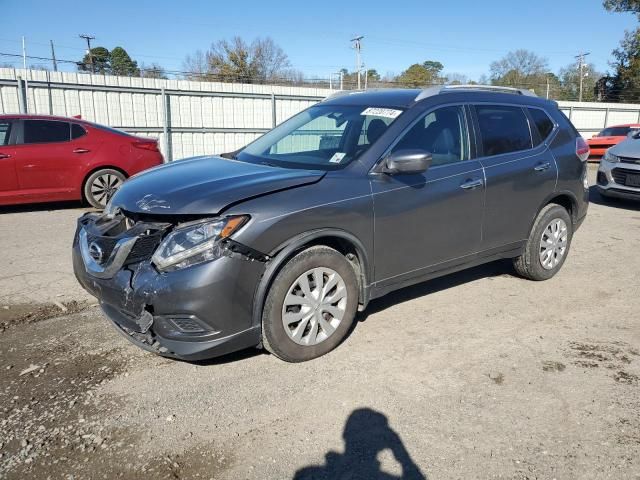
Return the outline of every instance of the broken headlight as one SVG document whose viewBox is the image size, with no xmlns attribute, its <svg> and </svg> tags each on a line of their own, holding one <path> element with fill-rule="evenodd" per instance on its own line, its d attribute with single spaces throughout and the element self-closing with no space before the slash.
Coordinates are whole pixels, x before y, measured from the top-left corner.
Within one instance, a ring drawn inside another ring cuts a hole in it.
<svg viewBox="0 0 640 480">
<path fill-rule="evenodd" d="M 166 271 L 172 271 L 212 260 L 220 256 L 220 241 L 238 230 L 248 220 L 248 216 L 236 216 L 223 219 L 199 222 L 183 226 L 174 230 L 165 237 L 152 257 L 152 261 L 159 270 Z"/>
</svg>

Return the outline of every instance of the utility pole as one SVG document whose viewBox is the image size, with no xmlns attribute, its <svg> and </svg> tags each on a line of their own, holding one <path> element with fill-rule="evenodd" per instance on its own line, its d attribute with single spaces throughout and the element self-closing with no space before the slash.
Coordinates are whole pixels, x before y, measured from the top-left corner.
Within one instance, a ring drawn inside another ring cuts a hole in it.
<svg viewBox="0 0 640 480">
<path fill-rule="evenodd" d="M 57 63 L 55 55 L 54 45 L 52 40 L 50 40 L 51 50 L 52 59 L 53 69 L 54 72 L 57 72 Z"/>
<path fill-rule="evenodd" d="M 363 67 L 364 75 L 364 90 L 367 90 L 368 82 L 368 73 L 366 69 L 364 64 L 361 66 Z"/>
<path fill-rule="evenodd" d="M 26 45 L 25 36 L 22 36 L 22 51 L 23 63 L 23 67 L 26 71 L 27 68 L 26 53 Z"/>
<path fill-rule="evenodd" d="M 361 35 L 350 40 L 353 44 L 353 48 L 355 49 L 356 57 L 356 61 L 357 83 L 357 89 L 360 90 L 361 88 L 361 40 L 365 37 Z"/>
<path fill-rule="evenodd" d="M 87 53 L 89 57 L 89 61 L 91 66 L 91 73 L 95 73 L 93 58 L 93 56 L 91 50 L 91 40 L 95 39 L 95 37 L 90 35 L 84 34 L 80 34 L 79 37 L 85 39 L 87 43 L 87 47 L 88 47 Z"/>
<path fill-rule="evenodd" d="M 583 92 L 583 83 L 584 75 L 583 71 L 585 64 L 584 60 L 585 56 L 589 55 L 591 52 L 582 52 L 575 56 L 578 60 L 579 82 L 579 102 L 582 102 Z"/>
</svg>

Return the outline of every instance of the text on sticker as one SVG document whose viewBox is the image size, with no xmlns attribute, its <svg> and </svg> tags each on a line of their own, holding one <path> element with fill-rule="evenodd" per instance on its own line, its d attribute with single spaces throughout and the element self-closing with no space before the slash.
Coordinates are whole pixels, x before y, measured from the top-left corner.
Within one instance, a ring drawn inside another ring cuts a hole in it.
<svg viewBox="0 0 640 480">
<path fill-rule="evenodd" d="M 394 119 L 398 117 L 402 112 L 402 110 L 392 109 L 387 108 L 369 107 L 362 112 L 361 115 L 370 116 L 377 116 L 381 117 Z"/>
</svg>

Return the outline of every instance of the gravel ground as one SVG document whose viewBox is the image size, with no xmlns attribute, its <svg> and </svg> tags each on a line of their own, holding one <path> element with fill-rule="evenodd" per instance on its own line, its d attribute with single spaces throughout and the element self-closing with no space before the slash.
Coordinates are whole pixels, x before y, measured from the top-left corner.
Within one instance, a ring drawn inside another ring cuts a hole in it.
<svg viewBox="0 0 640 480">
<path fill-rule="evenodd" d="M 373 302 L 345 343 L 329 355 L 305 364 L 288 364 L 254 350 L 196 364 L 166 360 L 135 348 L 113 330 L 72 277 L 68 250 L 78 209 L 27 209 L 0 214 L 0 245 L 15 252 L 0 259 L 0 299 L 5 326 L 0 335 L 0 479 L 152 478 L 156 479 L 459 478 L 557 479 L 578 478 L 640 479 L 640 317 L 637 312 L 640 233 L 640 204 L 619 202 L 605 203 L 595 193 L 588 218 L 576 236 L 564 269 L 549 282 L 529 282 L 513 276 L 509 262 L 497 262 L 412 287 Z M 56 301 L 69 311 L 53 309 Z"/>
</svg>

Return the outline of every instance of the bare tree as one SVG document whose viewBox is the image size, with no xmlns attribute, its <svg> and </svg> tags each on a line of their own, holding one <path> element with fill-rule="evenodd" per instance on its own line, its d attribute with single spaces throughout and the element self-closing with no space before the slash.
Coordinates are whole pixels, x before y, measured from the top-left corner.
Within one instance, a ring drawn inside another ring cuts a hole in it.
<svg viewBox="0 0 640 480">
<path fill-rule="evenodd" d="M 270 81 L 281 79 L 289 70 L 290 65 L 287 55 L 271 38 L 257 38 L 249 44 L 240 37 L 235 37 L 230 40 L 220 40 L 212 44 L 209 50 L 205 52 L 198 51 L 185 59 L 184 67 L 187 72 L 186 76 L 191 79 L 218 80 L 231 82 L 236 81 L 248 83 Z"/>
<path fill-rule="evenodd" d="M 529 85 L 534 86 L 541 82 L 544 83 L 544 76 L 548 69 L 548 63 L 547 59 L 539 56 L 528 50 L 520 49 L 508 53 L 505 57 L 490 64 L 490 76 L 492 83 L 500 85 L 525 86 Z"/>
<path fill-rule="evenodd" d="M 465 74 L 454 72 L 449 73 L 445 73 L 442 75 L 444 80 L 446 84 L 455 85 L 464 85 L 470 83 L 468 78 Z"/>
<path fill-rule="evenodd" d="M 286 69 L 290 67 L 290 63 L 286 54 L 269 36 L 263 39 L 259 38 L 254 41 L 251 46 L 252 54 L 258 77 L 264 80 L 268 80 L 278 76 Z"/>
<path fill-rule="evenodd" d="M 200 81 L 207 80 L 206 76 L 209 70 L 207 55 L 200 50 L 198 50 L 192 55 L 188 55 L 183 62 L 183 68 L 186 73 L 185 78 L 189 80 Z"/>
<path fill-rule="evenodd" d="M 164 79 L 168 79 L 167 74 L 165 70 L 162 66 L 157 63 L 152 63 L 149 65 L 142 64 L 140 67 L 140 76 L 145 78 Z"/>
</svg>

